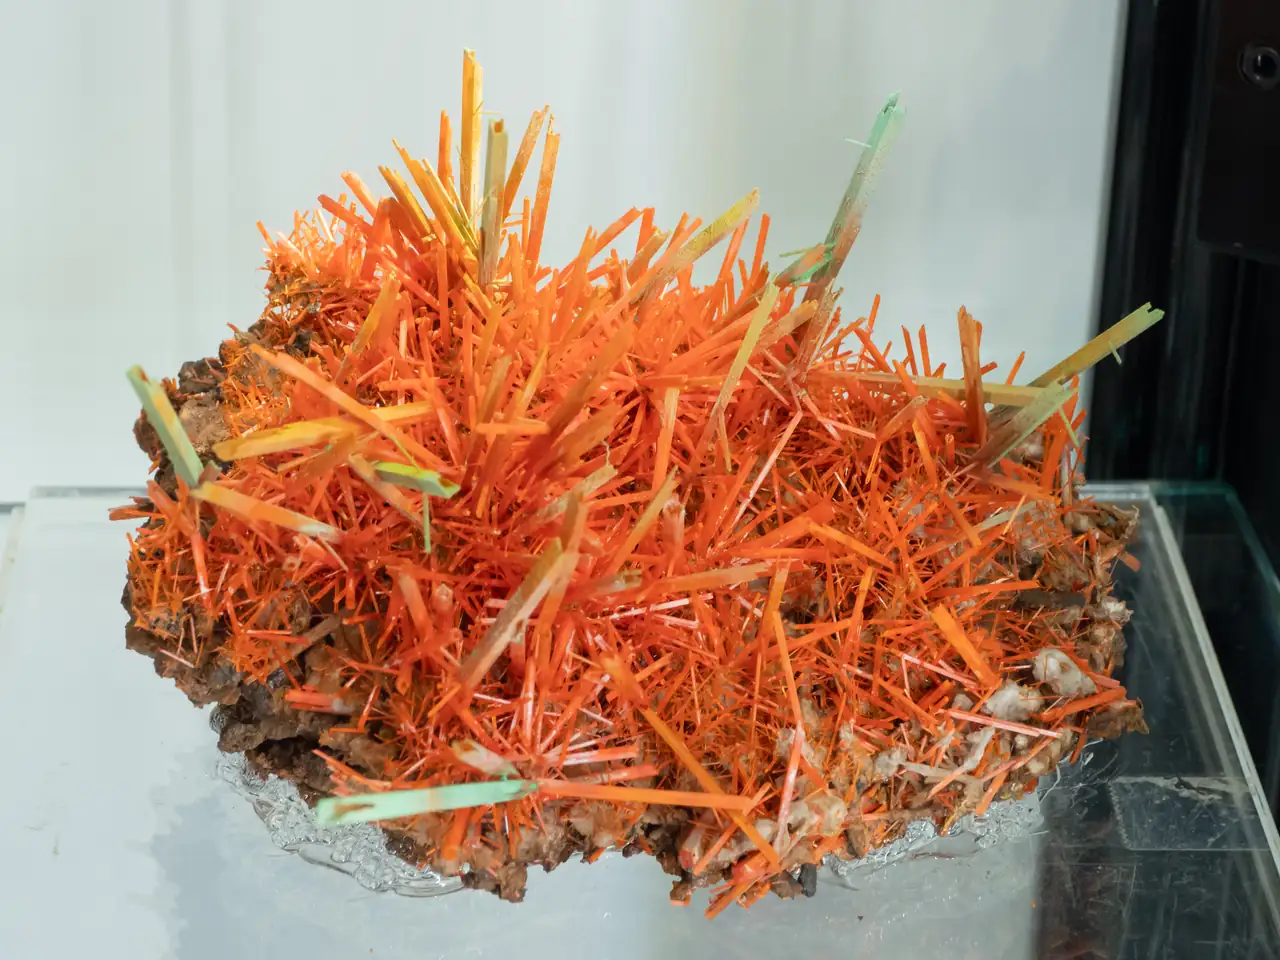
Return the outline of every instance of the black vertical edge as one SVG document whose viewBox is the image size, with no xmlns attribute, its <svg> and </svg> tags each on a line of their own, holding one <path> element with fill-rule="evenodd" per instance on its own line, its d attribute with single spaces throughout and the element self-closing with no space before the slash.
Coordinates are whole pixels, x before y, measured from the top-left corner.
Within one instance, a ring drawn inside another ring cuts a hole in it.
<svg viewBox="0 0 1280 960">
<path fill-rule="evenodd" d="M 1280 449 L 1267 415 L 1280 404 L 1280 262 L 1258 250 L 1202 241 L 1196 234 L 1203 221 L 1201 183 L 1206 154 L 1215 150 L 1218 185 L 1234 151 L 1267 150 L 1275 131 L 1266 125 L 1280 106 L 1280 85 L 1247 104 L 1249 121 L 1242 127 L 1237 114 L 1210 124 L 1210 110 L 1238 111 L 1248 84 L 1236 65 L 1242 37 L 1280 45 L 1280 4 L 1264 0 L 1132 0 L 1128 7 L 1097 329 L 1101 330 L 1146 301 L 1167 311 L 1166 320 L 1125 347 L 1123 366 L 1105 360 L 1094 369 L 1087 471 L 1095 479 L 1224 480 L 1234 488 L 1275 563 L 1280 560 Z M 1231 142 L 1208 141 L 1214 130 L 1236 133 Z M 1257 170 L 1257 157 L 1246 156 L 1241 171 Z M 1249 130 L 1259 131 L 1256 143 L 1248 139 Z"/>
<path fill-rule="evenodd" d="M 1094 370 L 1087 472 L 1095 479 L 1173 478 L 1202 480 L 1221 474 L 1221 395 L 1230 338 L 1221 336 L 1211 317 L 1230 303 L 1236 291 L 1235 262 L 1193 242 L 1194 212 L 1218 0 L 1132 0 L 1128 9 L 1115 137 L 1115 150 L 1097 327 L 1100 331 L 1146 301 L 1167 311 L 1165 321 L 1124 348 L 1124 365 L 1106 362 Z"/>
<path fill-rule="evenodd" d="M 1271 415 L 1280 405 L 1280 265 L 1242 262 L 1237 290 L 1237 323 L 1232 327 L 1233 355 L 1226 395 L 1231 406 L 1222 426 L 1224 458 L 1223 478 L 1235 489 L 1274 566 L 1280 570 L 1280 444 Z"/>
<path fill-rule="evenodd" d="M 1280 227 L 1270 212 L 1277 196 L 1273 157 L 1280 123 L 1280 79 L 1250 73 L 1247 51 L 1280 50 L 1280 0 L 1130 0 L 1117 112 L 1114 159 L 1097 329 L 1103 329 L 1147 300 L 1167 311 L 1166 320 L 1124 348 L 1124 365 L 1103 361 L 1094 372 L 1087 471 L 1094 479 L 1219 480 L 1235 490 L 1249 526 L 1255 530 L 1273 566 L 1232 570 L 1230 542 L 1239 543 L 1241 534 L 1183 542 L 1184 557 L 1273 812 L 1280 809 L 1280 696 L 1276 692 L 1276 665 L 1280 660 L 1280 614 L 1275 610 L 1273 568 L 1280 568 L 1280 438 L 1271 415 L 1280 405 Z"/>
</svg>

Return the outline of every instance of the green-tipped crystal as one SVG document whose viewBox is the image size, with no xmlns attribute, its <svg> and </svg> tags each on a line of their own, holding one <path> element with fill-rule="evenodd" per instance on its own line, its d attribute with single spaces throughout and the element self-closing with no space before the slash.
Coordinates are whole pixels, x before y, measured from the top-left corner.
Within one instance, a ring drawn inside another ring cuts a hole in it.
<svg viewBox="0 0 1280 960">
<path fill-rule="evenodd" d="M 1088 369 L 1110 353 L 1119 362 L 1118 349 L 1162 319 L 1165 311 L 1153 308 L 1148 302 L 1132 312 L 1065 359 L 1032 381 L 1030 385 L 1039 387 L 1064 382 Z"/>
<path fill-rule="evenodd" d="M 799 251 L 799 258 L 782 271 L 774 281 L 780 287 L 790 285 L 802 285 L 808 282 L 818 271 L 826 266 L 830 262 L 832 244 L 824 244 L 823 256 L 806 268 L 802 269 L 806 256 L 810 255 L 810 250 Z"/>
<path fill-rule="evenodd" d="M 512 763 L 472 739 L 451 741 L 450 749 L 461 762 L 482 773 L 507 779 L 519 777 L 519 771 Z"/>
<path fill-rule="evenodd" d="M 898 104 L 900 94 L 894 93 L 887 100 L 877 116 L 825 240 L 831 252 L 814 274 L 805 300 L 817 300 L 838 274 L 859 231 L 873 189 L 904 118 L 904 111 Z"/>
<path fill-rule="evenodd" d="M 417 490 L 427 495 L 445 498 L 452 498 L 460 489 L 458 485 L 443 479 L 438 472 L 404 464 L 387 462 L 376 462 L 374 467 L 380 479 L 407 488 Z"/>
<path fill-rule="evenodd" d="M 182 425 L 162 386 L 149 380 L 140 366 L 133 366 L 127 372 L 127 377 L 142 405 L 148 421 L 156 431 L 178 475 L 191 490 L 199 485 L 203 464 Z"/>
<path fill-rule="evenodd" d="M 387 483 L 421 492 L 423 495 L 422 504 L 424 540 L 424 549 L 429 552 L 431 548 L 429 496 L 434 496 L 447 499 L 452 497 L 459 492 L 460 486 L 443 479 L 438 472 L 404 464 L 389 462 L 376 462 L 373 466 L 378 478 Z"/>
<path fill-rule="evenodd" d="M 321 799 L 316 806 L 316 823 L 323 827 L 396 819 L 432 812 L 493 805 L 520 799 L 537 789 L 534 781 L 509 779 L 475 783 L 459 784 Z"/>
<path fill-rule="evenodd" d="M 1033 402 L 1020 409 L 1010 418 L 993 431 L 985 444 L 973 454 L 974 461 L 988 465 L 994 465 L 1028 437 L 1043 423 L 1058 412 L 1075 392 L 1069 384 L 1056 384 L 1045 388 Z"/>
</svg>

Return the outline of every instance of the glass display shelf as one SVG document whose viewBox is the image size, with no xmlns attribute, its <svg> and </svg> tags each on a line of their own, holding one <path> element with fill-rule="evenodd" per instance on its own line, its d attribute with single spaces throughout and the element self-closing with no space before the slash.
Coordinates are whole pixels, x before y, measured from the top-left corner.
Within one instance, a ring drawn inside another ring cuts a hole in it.
<svg viewBox="0 0 1280 960">
<path fill-rule="evenodd" d="M 1256 766 L 1272 815 L 1280 814 L 1280 582 L 1270 559 L 1233 490 L 1223 484 L 1158 484 L 1152 489 L 1177 542 L 1238 715 L 1245 741 Z"/>
<path fill-rule="evenodd" d="M 0 805 L 0 839 L 11 863 L 0 908 L 0 955 L 18 958 L 327 958 L 580 957 L 601 958 L 798 956 L 1007 960 L 1074 958 L 1270 958 L 1280 956 L 1280 843 L 1188 573 L 1164 491 L 1143 484 L 1093 488 L 1099 498 L 1139 505 L 1142 515 L 1139 571 L 1119 570 L 1119 594 L 1134 608 L 1123 680 L 1145 707 L 1151 734 L 1089 744 L 1078 764 L 1042 781 L 1033 827 L 992 846 L 941 837 L 878 869 L 821 872 L 816 897 L 786 902 L 768 897 L 746 912 L 733 907 L 715 921 L 668 903 L 669 880 L 651 859 L 611 857 L 531 876 L 526 902 L 516 906 L 470 891 L 428 899 L 369 892 L 354 880 L 275 846 L 251 804 L 224 780 L 208 718 L 124 645 L 123 589 L 127 526 L 106 518 L 133 491 L 44 488 L 19 509 L 1 511 L 8 537 L 0 567 L 0 719 L 8 764 Z"/>
</svg>

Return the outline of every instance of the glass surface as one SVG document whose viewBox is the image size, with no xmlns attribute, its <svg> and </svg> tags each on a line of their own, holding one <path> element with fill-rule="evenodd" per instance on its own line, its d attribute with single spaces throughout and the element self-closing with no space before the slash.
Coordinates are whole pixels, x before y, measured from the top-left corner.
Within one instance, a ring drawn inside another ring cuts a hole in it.
<svg viewBox="0 0 1280 960">
<path fill-rule="evenodd" d="M 1103 497 L 1137 503 L 1144 513 L 1139 573 L 1122 572 L 1120 592 L 1134 607 L 1124 679 L 1146 708 L 1151 735 L 1092 744 L 1078 765 L 1042 782 L 1039 829 L 988 848 L 943 837 L 884 869 L 835 876 L 824 870 L 814 899 L 786 902 L 769 897 L 746 912 L 733 908 L 711 923 L 695 907 L 680 910 L 667 903 L 668 880 L 650 858 L 609 858 L 532 876 L 524 905 L 467 892 L 427 900 L 368 892 L 351 878 L 275 848 L 253 808 L 218 776 L 218 756 L 207 718 L 123 644 L 125 527 L 105 518 L 127 491 L 37 491 L 25 508 L 0 609 L 0 729 L 5 730 L 7 777 L 0 799 L 0 839 L 8 856 L 5 897 L 0 898 L 0 953 L 15 957 L 169 958 L 490 957 L 505 955 L 608 958 L 761 956 L 1009 958 L 1259 958 L 1279 956 L 1277 838 L 1168 518 L 1146 486 L 1103 487 Z"/>
<path fill-rule="evenodd" d="M 1238 714 L 1245 739 L 1259 774 L 1272 815 L 1280 811 L 1280 662 L 1280 581 L 1234 490 L 1222 484 L 1162 484 L 1152 488 L 1182 552 L 1187 571 Z"/>
</svg>

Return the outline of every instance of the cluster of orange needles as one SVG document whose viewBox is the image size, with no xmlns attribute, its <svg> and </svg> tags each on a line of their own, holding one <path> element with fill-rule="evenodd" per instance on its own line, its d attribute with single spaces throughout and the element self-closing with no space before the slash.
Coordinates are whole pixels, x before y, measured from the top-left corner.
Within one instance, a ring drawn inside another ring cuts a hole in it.
<svg viewBox="0 0 1280 960">
<path fill-rule="evenodd" d="M 269 246 L 269 306 L 259 324 L 222 344 L 215 441 L 201 448 L 176 385 L 132 377 L 165 449 L 148 497 L 114 515 L 149 520 L 134 536 L 130 573 L 135 622 L 165 638 L 164 657 L 191 669 L 214 658 L 332 724 L 323 753 L 341 801 L 329 816 L 404 817 L 435 866 L 458 873 L 571 815 L 607 820 L 612 842 L 645 844 L 646 812 L 665 805 L 685 811 L 679 858 L 685 877 L 717 880 L 710 912 L 759 897 L 783 871 L 851 850 L 852 832 L 874 847 L 918 810 L 942 822 L 1033 786 L 1036 772 L 1078 750 L 1091 715 L 1133 704 L 1085 645 L 1089 619 L 1017 600 L 1029 591 L 1069 590 L 1098 605 L 1124 545 L 1097 526 L 1069 522 L 1092 509 L 1072 491 L 1080 452 L 1077 374 L 1160 317 L 1145 307 L 1029 385 L 984 381 L 979 325 L 961 309 L 962 376 L 948 380 L 922 329 L 888 342 L 874 302 L 865 318 L 842 316 L 832 282 L 857 234 L 868 194 L 902 115 L 894 99 L 880 115 L 828 236 L 778 274 L 763 260 L 769 218 L 752 221 L 754 191 L 708 226 L 686 217 L 664 232 L 650 210 L 631 209 L 601 232 L 587 231 L 577 256 L 558 270 L 539 263 L 559 140 L 545 110 L 534 115 L 510 162 L 502 120 L 489 121 L 481 160 L 480 69 L 467 54 L 456 173 L 452 124 L 443 114 L 436 164 L 398 147 L 406 171 L 380 170 L 392 196 L 380 198 L 358 177 Z M 1060 695 L 1045 685 L 1046 650 L 1077 683 Z M 705 285 L 692 281 L 693 263 L 719 244 L 720 268 Z M 369 739 L 383 748 L 355 760 L 339 734 Z M 541 141 L 541 160 L 530 197 L 519 190 Z M 329 648 L 324 672 L 300 664 L 318 645 Z"/>
</svg>

